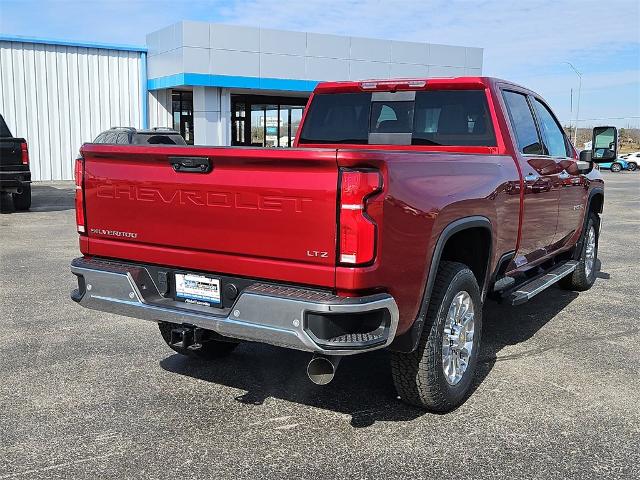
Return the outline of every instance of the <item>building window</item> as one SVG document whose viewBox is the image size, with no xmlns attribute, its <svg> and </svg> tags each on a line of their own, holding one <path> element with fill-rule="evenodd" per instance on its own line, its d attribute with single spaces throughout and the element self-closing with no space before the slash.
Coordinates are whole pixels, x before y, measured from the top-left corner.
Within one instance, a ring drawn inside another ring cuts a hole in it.
<svg viewBox="0 0 640 480">
<path fill-rule="evenodd" d="M 188 145 L 193 145 L 194 141 L 193 116 L 193 91 L 172 90 L 172 106 L 173 126 L 174 130 L 179 131 Z"/>
<path fill-rule="evenodd" d="M 307 98 L 240 95 L 231 95 L 232 109 L 231 124 L 232 128 L 232 145 L 244 145 L 270 147 L 291 147 L 302 118 L 303 111 L 306 104 Z"/>
</svg>

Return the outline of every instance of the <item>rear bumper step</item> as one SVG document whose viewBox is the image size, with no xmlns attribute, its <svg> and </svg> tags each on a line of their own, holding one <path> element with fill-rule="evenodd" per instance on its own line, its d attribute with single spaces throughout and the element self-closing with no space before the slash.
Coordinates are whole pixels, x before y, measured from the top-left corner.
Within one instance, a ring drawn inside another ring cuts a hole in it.
<svg viewBox="0 0 640 480">
<path fill-rule="evenodd" d="M 386 347 L 393 341 L 397 327 L 399 314 L 395 300 L 389 294 L 379 294 L 363 297 L 339 297 L 326 292 L 290 286 L 256 283 L 243 290 L 231 308 L 210 308 L 180 304 L 162 296 L 145 267 L 90 258 L 76 258 L 71 265 L 71 270 L 78 278 L 78 287 L 71 295 L 73 300 L 87 308 L 153 321 L 187 325 L 213 331 L 225 337 L 266 343 L 299 350 L 335 355 L 348 355 Z M 322 337 L 323 329 L 312 330 L 307 319 L 311 314 L 316 324 L 318 318 L 338 319 L 341 325 L 347 328 L 352 317 L 354 326 L 361 325 L 363 317 L 371 324 L 371 318 L 380 318 L 380 322 L 371 333 L 348 332 L 338 337 Z"/>
<path fill-rule="evenodd" d="M 536 295 L 566 276 L 573 273 L 578 263 L 577 261 L 571 260 L 563 263 L 555 267 L 551 270 L 544 274 L 516 287 L 516 289 L 506 293 L 502 297 L 503 301 L 512 305 L 519 305 L 528 301 Z"/>
</svg>

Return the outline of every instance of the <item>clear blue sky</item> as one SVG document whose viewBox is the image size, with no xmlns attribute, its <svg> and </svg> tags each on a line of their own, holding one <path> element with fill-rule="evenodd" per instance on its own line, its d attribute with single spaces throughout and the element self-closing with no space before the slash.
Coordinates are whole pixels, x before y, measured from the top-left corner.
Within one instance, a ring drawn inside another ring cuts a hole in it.
<svg viewBox="0 0 640 480">
<path fill-rule="evenodd" d="M 640 3 L 636 0 L 581 1 L 541 0 L 515 1 L 479 0 L 472 1 L 450 0 L 306 0 L 302 1 L 284 0 L 186 0 L 0 0 L 0 33 L 63 39 L 144 45 L 145 34 L 180 20 L 196 20 L 328 33 L 484 47 L 484 74 L 513 80 L 536 90 L 546 98 L 564 123 L 575 117 L 575 97 L 578 85 L 577 77 L 565 62 L 570 61 L 584 74 L 580 110 L 581 126 L 610 123 L 620 126 L 640 126 Z M 570 114 L 570 91 L 574 89 L 574 113 Z"/>
</svg>

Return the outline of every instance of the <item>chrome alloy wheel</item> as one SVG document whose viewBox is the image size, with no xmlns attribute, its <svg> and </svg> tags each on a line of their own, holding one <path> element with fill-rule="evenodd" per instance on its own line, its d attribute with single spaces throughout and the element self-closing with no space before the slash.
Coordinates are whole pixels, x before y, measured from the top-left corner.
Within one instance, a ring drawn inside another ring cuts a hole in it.
<svg viewBox="0 0 640 480">
<path fill-rule="evenodd" d="M 590 277 L 594 266 L 596 253 L 596 240 L 595 229 L 593 225 L 589 229 L 587 236 L 585 250 L 585 273 L 586 277 Z"/>
<path fill-rule="evenodd" d="M 450 306 L 445 320 L 442 344 L 442 368 L 447 381 L 451 386 L 459 383 L 468 367 L 474 344 L 474 337 L 475 319 L 473 302 L 468 292 L 462 291 L 455 295 Z"/>
</svg>

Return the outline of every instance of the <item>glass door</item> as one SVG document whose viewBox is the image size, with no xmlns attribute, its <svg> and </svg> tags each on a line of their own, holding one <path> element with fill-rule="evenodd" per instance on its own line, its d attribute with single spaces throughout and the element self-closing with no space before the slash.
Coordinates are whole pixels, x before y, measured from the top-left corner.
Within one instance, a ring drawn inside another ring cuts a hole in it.
<svg viewBox="0 0 640 480">
<path fill-rule="evenodd" d="M 251 120 L 250 127 L 251 131 L 250 136 L 250 146 L 264 146 L 265 136 L 265 112 L 264 105 L 251 105 Z"/>
<path fill-rule="evenodd" d="M 278 105 L 265 105 L 265 139 L 264 146 L 271 147 L 279 147 L 279 128 L 280 122 Z"/>
<path fill-rule="evenodd" d="M 188 145 L 194 145 L 193 119 L 193 93 L 190 91 L 172 90 L 172 106 L 173 128 L 181 134 Z"/>
<path fill-rule="evenodd" d="M 243 95 L 232 95 L 232 145 L 243 145 L 275 147 L 291 147 L 301 120 L 303 112 L 307 99 L 295 97 L 282 97 Z M 247 116 L 246 112 L 250 112 L 250 117 Z"/>
<path fill-rule="evenodd" d="M 238 102 L 234 104 L 232 111 L 232 145 L 245 145 L 246 131 L 246 104 L 243 102 Z"/>
</svg>

